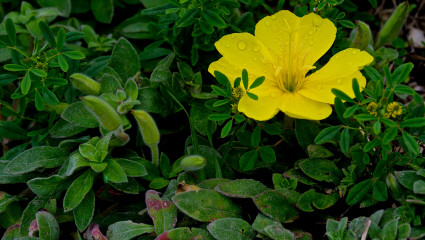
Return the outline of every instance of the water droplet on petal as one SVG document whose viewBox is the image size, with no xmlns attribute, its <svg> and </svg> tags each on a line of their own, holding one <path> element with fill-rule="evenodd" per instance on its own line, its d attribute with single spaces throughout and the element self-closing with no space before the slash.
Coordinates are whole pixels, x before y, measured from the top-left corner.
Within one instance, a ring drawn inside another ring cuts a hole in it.
<svg viewBox="0 0 425 240">
<path fill-rule="evenodd" d="M 321 86 L 323 85 L 319 84 L 316 86 L 317 90 L 319 90 L 323 87 Z"/>
<path fill-rule="evenodd" d="M 357 54 L 358 51 L 356 50 L 352 50 L 352 54 L 354 55 Z"/>
<path fill-rule="evenodd" d="M 338 79 L 336 80 L 338 84 L 341 84 L 343 80 L 342 79 Z"/>
<path fill-rule="evenodd" d="M 260 51 L 260 46 L 255 46 L 253 50 L 256 52 Z"/>
<path fill-rule="evenodd" d="M 271 22 L 268 18 L 265 22 L 267 26 L 270 26 L 271 24 Z"/>
<path fill-rule="evenodd" d="M 246 48 L 247 44 L 243 41 L 239 41 L 237 45 L 240 50 L 244 50 Z"/>
<path fill-rule="evenodd" d="M 312 36 L 314 32 L 311 30 L 307 33 L 311 36 L 311 34 Z"/>
<path fill-rule="evenodd" d="M 277 19 L 276 15 L 272 15 L 271 18 L 272 20 L 276 20 Z"/>
<path fill-rule="evenodd" d="M 276 98 L 277 96 L 277 94 L 276 93 L 272 93 L 271 96 L 272 98 Z"/>
<path fill-rule="evenodd" d="M 315 43 L 311 40 L 309 42 L 310 47 L 311 46 Z"/>
<path fill-rule="evenodd" d="M 226 44 L 226 47 L 229 48 L 231 46 L 228 44 Z"/>
</svg>

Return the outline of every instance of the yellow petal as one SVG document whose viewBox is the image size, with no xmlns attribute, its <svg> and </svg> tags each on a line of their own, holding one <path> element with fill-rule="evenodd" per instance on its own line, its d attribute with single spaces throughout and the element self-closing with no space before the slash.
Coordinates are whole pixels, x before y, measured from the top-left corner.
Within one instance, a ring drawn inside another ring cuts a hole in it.
<svg viewBox="0 0 425 240">
<path fill-rule="evenodd" d="M 364 66 L 369 64 L 373 61 L 373 57 L 365 51 L 361 51 L 358 49 L 349 48 L 340 52 L 333 56 L 327 64 L 319 70 L 306 78 L 298 92 L 304 96 L 313 100 L 328 103 L 333 103 L 335 96 L 331 93 L 331 89 L 334 88 L 341 90 L 351 97 L 354 97 L 354 93 L 352 89 L 352 79 L 357 78 L 361 90 L 366 86 L 366 80 L 359 70 L 363 69 Z"/>
<path fill-rule="evenodd" d="M 275 116 L 279 112 L 279 108 L 281 101 L 282 91 L 276 88 L 274 89 L 269 89 L 269 95 L 259 96 L 258 100 L 254 100 L 249 97 L 245 95 L 241 98 L 238 104 L 238 110 L 243 113 L 248 117 L 256 120 L 263 121 L 268 120 Z"/>
<path fill-rule="evenodd" d="M 232 87 L 234 82 L 234 81 L 237 77 L 241 77 L 242 69 L 232 64 L 223 57 L 217 61 L 213 62 L 209 66 L 208 70 L 213 76 L 215 71 L 218 71 L 222 73 L 228 78 L 230 83 Z"/>
<path fill-rule="evenodd" d="M 300 94 L 296 92 L 294 93 L 286 93 L 282 95 L 280 99 L 281 103 L 280 108 L 283 112 L 289 116 L 294 118 L 314 120 L 319 120 L 327 118 L 331 114 L 332 110 L 329 104 L 315 101 L 305 97 Z"/>
<path fill-rule="evenodd" d="M 271 16 L 265 17 L 257 23 L 255 31 L 255 37 L 261 41 L 278 60 L 280 65 L 284 65 L 292 61 L 299 65 L 312 65 L 329 50 L 335 40 L 336 28 L 330 20 L 321 18 L 319 15 L 312 13 L 300 18 L 288 11 L 281 11 Z"/>
<path fill-rule="evenodd" d="M 265 46 L 252 35 L 248 33 L 235 33 L 229 35 L 223 36 L 220 40 L 215 43 L 217 50 L 222 54 L 224 59 L 228 62 L 237 67 L 241 69 L 247 69 L 249 75 L 263 76 L 268 77 L 272 77 L 274 73 L 273 65 L 270 53 Z M 239 75 L 240 77 L 241 73 L 240 71 Z M 255 79 L 251 80 L 254 81 Z"/>
</svg>

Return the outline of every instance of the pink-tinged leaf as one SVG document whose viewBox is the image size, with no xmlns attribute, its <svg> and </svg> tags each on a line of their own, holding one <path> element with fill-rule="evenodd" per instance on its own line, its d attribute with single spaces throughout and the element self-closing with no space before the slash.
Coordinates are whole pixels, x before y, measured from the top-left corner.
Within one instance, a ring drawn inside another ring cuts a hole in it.
<svg viewBox="0 0 425 240">
<path fill-rule="evenodd" d="M 85 233 L 84 234 L 84 239 L 104 240 L 108 240 L 107 239 L 101 232 L 98 224 L 91 224 L 87 229 Z"/>
<path fill-rule="evenodd" d="M 164 232 L 174 228 L 176 224 L 177 220 L 177 210 L 176 206 L 172 202 L 164 200 L 160 198 L 159 193 L 153 190 L 146 191 L 146 204 L 150 217 L 152 218 L 157 236 Z"/>
</svg>

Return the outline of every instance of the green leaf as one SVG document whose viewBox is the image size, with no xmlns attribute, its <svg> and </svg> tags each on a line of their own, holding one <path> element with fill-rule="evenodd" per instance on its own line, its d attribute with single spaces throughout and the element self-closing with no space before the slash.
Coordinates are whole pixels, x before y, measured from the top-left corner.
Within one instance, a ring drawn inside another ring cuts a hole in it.
<svg viewBox="0 0 425 240">
<path fill-rule="evenodd" d="M 417 194 L 425 194 L 425 181 L 423 180 L 417 180 L 419 181 L 415 181 L 413 185 L 413 192 Z"/>
<path fill-rule="evenodd" d="M 269 190 L 258 195 L 253 198 L 254 203 L 260 211 L 271 218 L 283 223 L 287 222 L 291 222 L 297 217 L 298 213 L 296 209 L 284 196 L 277 192 L 273 190 Z"/>
<path fill-rule="evenodd" d="M 208 230 L 216 240 L 221 240 L 235 239 L 244 240 L 250 240 L 255 238 L 256 233 L 249 223 L 241 219 L 235 218 L 225 218 L 216 220 L 206 226 Z"/>
<path fill-rule="evenodd" d="M 410 62 L 408 63 L 406 63 L 399 66 L 393 71 L 393 79 L 396 84 L 400 84 L 405 81 L 408 77 L 414 66 L 414 64 Z"/>
<path fill-rule="evenodd" d="M 377 120 L 377 117 L 374 116 L 369 114 L 357 114 L 359 115 L 355 115 L 354 118 L 359 121 L 372 121 Z"/>
<path fill-rule="evenodd" d="M 55 0 L 37 0 L 37 3 L 41 6 L 48 9 L 52 7 L 57 9 L 60 13 L 59 15 L 63 17 L 69 17 L 69 16 L 71 12 L 71 0 L 63 0 L 59 1 Z M 76 4 L 74 4 L 73 3 L 72 8 L 76 7 Z"/>
<path fill-rule="evenodd" d="M 260 156 L 263 161 L 267 163 L 272 163 L 276 162 L 276 155 L 274 149 L 270 146 L 261 146 L 259 150 Z"/>
<path fill-rule="evenodd" d="M 31 68 L 33 69 L 29 70 L 35 75 L 41 77 L 47 77 L 47 73 L 42 70 L 38 69 Z"/>
<path fill-rule="evenodd" d="M 359 86 L 358 82 L 356 78 L 353 78 L 352 83 L 352 88 L 355 94 L 357 101 L 361 102 L 362 100 L 363 102 L 364 98 L 362 94 L 361 95 L 361 90 Z"/>
<path fill-rule="evenodd" d="M 388 193 L 386 184 L 382 181 L 376 181 L 374 185 L 373 184 L 373 189 L 372 191 L 373 195 L 373 199 L 377 200 L 378 201 L 386 201 L 388 198 Z"/>
<path fill-rule="evenodd" d="M 68 122 L 80 127 L 90 128 L 94 128 L 99 126 L 99 122 L 95 119 L 97 118 L 87 110 L 83 102 L 79 101 L 71 104 L 62 112 L 61 117 Z"/>
<path fill-rule="evenodd" d="M 365 66 L 364 69 L 366 73 L 372 81 L 377 82 L 378 82 L 382 81 L 382 77 L 378 71 L 374 68 L 369 66 Z"/>
<path fill-rule="evenodd" d="M 421 176 L 417 175 L 417 172 L 412 170 L 408 170 L 404 171 L 395 171 L 394 174 L 401 185 L 406 188 L 412 191 L 413 191 L 414 185 L 415 182 L 419 180 L 423 180 L 423 178 Z"/>
<path fill-rule="evenodd" d="M 392 240 L 396 240 L 397 238 L 398 223 L 399 219 L 397 218 L 398 219 L 394 219 L 388 222 L 383 226 L 381 234 L 381 239 Z"/>
<path fill-rule="evenodd" d="M 59 226 L 57 221 L 52 214 L 47 211 L 38 211 L 36 215 L 37 223 L 39 230 L 39 238 L 45 240 L 58 240 L 59 238 L 60 231 L 59 230 Z"/>
<path fill-rule="evenodd" d="M 67 61 L 65 57 L 63 56 L 65 55 L 58 55 L 58 63 L 62 71 L 67 72 L 69 68 L 68 62 Z"/>
<path fill-rule="evenodd" d="M 66 169 L 62 174 L 60 171 L 59 175 L 62 176 L 71 176 L 74 172 L 82 167 L 90 166 L 90 162 L 85 158 L 78 152 L 76 152 L 69 157 L 68 165 Z"/>
<path fill-rule="evenodd" d="M 346 28 L 355 28 L 355 24 L 348 20 L 340 20 L 338 21 L 340 25 Z"/>
<path fill-rule="evenodd" d="M 10 43 L 11 41 L 12 46 L 15 46 L 16 44 L 16 30 L 13 22 L 12 19 L 8 18 L 7 18 L 5 22 L 6 33 L 7 33 Z"/>
<path fill-rule="evenodd" d="M 107 166 L 103 172 L 103 174 L 105 182 L 121 183 L 128 182 L 127 177 L 122 167 L 113 159 L 109 159 L 108 161 L 108 165 Z"/>
<path fill-rule="evenodd" d="M 77 178 L 71 185 L 68 189 L 65 195 L 63 202 L 64 212 L 68 212 L 72 210 L 80 204 L 83 200 L 92 187 L 95 175 L 95 172 L 90 169 L 89 169 Z"/>
<path fill-rule="evenodd" d="M 252 85 L 248 88 L 251 89 L 255 88 L 259 86 L 264 82 L 265 78 L 264 76 L 258 78 L 251 84 Z"/>
<path fill-rule="evenodd" d="M 386 130 L 382 139 L 382 143 L 385 144 L 389 144 L 398 134 L 398 128 L 396 127 L 392 127 Z"/>
<path fill-rule="evenodd" d="M 17 64 L 6 64 L 2 67 L 6 70 L 11 71 L 28 71 L 28 68 L 25 66 Z"/>
<path fill-rule="evenodd" d="M 40 29 L 44 37 L 49 43 L 53 48 L 55 48 L 57 47 L 56 43 L 55 38 L 51 29 L 48 24 L 44 21 L 40 21 L 39 24 Z"/>
<path fill-rule="evenodd" d="M 416 156 L 419 155 L 420 151 L 420 148 L 418 143 L 416 139 L 411 135 L 407 132 L 406 131 L 402 131 L 402 135 L 403 141 L 407 147 L 409 151 L 410 152 Z"/>
<path fill-rule="evenodd" d="M 114 15 L 114 5 L 113 0 L 91 0 L 91 9 L 96 19 L 97 20 L 102 23 L 111 23 L 112 19 Z"/>
<path fill-rule="evenodd" d="M 35 193 L 39 196 L 48 198 L 55 197 L 59 197 L 62 192 L 69 187 L 70 183 L 71 184 L 69 180 L 63 177 L 56 175 L 52 175 L 52 176 L 44 178 L 34 178 L 27 182 L 28 187 Z"/>
<path fill-rule="evenodd" d="M 80 60 L 85 58 L 85 55 L 79 51 L 65 51 L 67 52 L 63 52 L 63 56 L 64 55 L 69 58 L 75 60 Z"/>
<path fill-rule="evenodd" d="M 214 11 L 210 10 L 206 8 L 204 8 L 203 10 L 202 8 L 201 14 L 210 24 L 219 28 L 225 28 L 226 26 L 226 24 L 224 20 Z"/>
<path fill-rule="evenodd" d="M 394 88 L 394 92 L 398 94 L 405 94 L 413 96 L 416 94 L 416 91 L 408 86 L 404 85 L 398 85 Z"/>
<path fill-rule="evenodd" d="M 219 219 L 223 218 L 234 217 L 240 217 L 241 213 L 241 208 L 237 205 L 233 203 L 230 199 L 213 190 L 202 189 L 197 191 L 190 191 L 184 192 L 174 196 L 172 199 L 173 202 L 178 208 L 181 211 L 185 214 L 199 221 L 204 222 L 208 222 Z"/>
<path fill-rule="evenodd" d="M 342 91 L 338 89 L 333 88 L 332 90 L 331 88 L 331 92 L 337 97 L 347 102 L 354 103 L 354 100 L 345 93 Z"/>
<path fill-rule="evenodd" d="M 249 82 L 248 73 L 246 69 L 243 69 L 242 74 L 242 79 L 243 85 L 245 90 L 248 90 L 248 84 Z"/>
<path fill-rule="evenodd" d="M 146 169 L 145 166 L 135 161 L 126 159 L 118 158 L 113 159 L 121 166 L 125 173 L 128 177 L 139 177 L 144 176 L 148 174 Z"/>
<path fill-rule="evenodd" d="M 308 176 L 318 181 L 324 181 L 329 182 L 338 183 L 342 174 L 341 173 L 339 169 L 332 161 L 324 159 L 307 159 L 305 160 L 300 162 L 299 165 L 302 171 Z"/>
<path fill-rule="evenodd" d="M 61 52 L 64 44 L 65 42 L 65 38 L 66 36 L 64 28 L 60 28 L 57 34 L 56 40 L 57 48 L 58 52 Z"/>
<path fill-rule="evenodd" d="M 11 204 L 13 202 L 18 200 L 18 197 L 16 196 L 14 196 L 2 191 L 0 191 L 0 214 L 7 210 L 9 204 Z"/>
<path fill-rule="evenodd" d="M 254 130 L 252 134 L 251 135 L 251 147 L 256 148 L 259 146 L 261 139 L 261 127 L 259 126 L 257 126 Z"/>
<path fill-rule="evenodd" d="M 21 83 L 21 90 L 22 94 L 26 95 L 29 91 L 31 86 L 31 81 L 30 74 L 27 72 L 24 77 Z"/>
<path fill-rule="evenodd" d="M 95 207 L 95 195 L 93 191 L 94 190 L 90 190 L 79 205 L 75 208 L 74 207 L 73 213 L 75 221 L 75 223 L 79 230 L 81 232 L 85 230 L 91 222 L 92 219 L 94 215 Z"/>
<path fill-rule="evenodd" d="M 257 95 L 250 92 L 246 92 L 247 96 L 254 100 L 258 100 L 258 96 Z"/>
<path fill-rule="evenodd" d="M 225 138 L 228 135 L 232 128 L 233 123 L 233 119 L 230 119 L 225 125 L 222 129 L 221 134 L 221 138 Z"/>
<path fill-rule="evenodd" d="M 56 147 L 44 146 L 37 146 L 23 152 L 11 160 L 4 170 L 5 172 L 9 173 L 20 174 L 30 172 L 35 170 L 39 168 L 53 168 L 62 165 L 67 157 L 67 153 L 60 149 Z"/>
<path fill-rule="evenodd" d="M 35 108 L 39 111 L 43 111 L 45 106 L 46 106 L 44 102 L 44 100 L 39 91 L 36 91 L 35 94 Z"/>
<path fill-rule="evenodd" d="M 56 95 L 56 94 L 49 90 L 48 88 L 44 87 L 42 90 L 42 94 L 45 101 L 47 103 L 53 106 L 57 106 L 59 104 L 59 100 Z"/>
<path fill-rule="evenodd" d="M 416 128 L 425 126 L 425 118 L 410 118 L 412 119 L 408 119 L 401 122 L 400 125 L 401 128 L 409 127 L 413 127 Z"/>
<path fill-rule="evenodd" d="M 360 110 L 360 106 L 356 104 L 357 105 L 354 105 L 348 108 L 347 107 L 343 113 L 343 118 L 345 119 L 351 117 L 359 108 Z"/>
<path fill-rule="evenodd" d="M 28 236 L 29 231 L 28 229 L 35 216 L 39 209 L 46 208 L 49 203 L 49 199 L 47 198 L 41 198 L 37 196 L 31 200 L 25 209 L 22 215 L 22 218 L 20 226 L 20 230 L 19 232 L 21 236 Z"/>
<path fill-rule="evenodd" d="M 0 121 L 0 136 L 1 136 L 8 139 L 15 140 L 20 140 L 27 139 L 27 131 L 23 129 L 17 124 L 15 122 L 7 121 Z"/>
<path fill-rule="evenodd" d="M 329 195 L 317 193 L 314 189 L 310 189 L 299 196 L 297 203 L 297 207 L 304 211 L 309 212 L 313 212 L 314 210 L 311 205 L 312 205 L 318 209 L 323 209 L 321 210 L 328 208 L 332 206 L 337 202 L 339 198 L 339 194 L 335 192 Z"/>
<path fill-rule="evenodd" d="M 239 166 L 242 171 L 246 171 L 253 170 L 255 167 L 258 157 L 258 151 L 256 150 L 250 150 L 242 155 L 239 161 Z"/>
<path fill-rule="evenodd" d="M 142 223 L 135 223 L 130 220 L 126 221 L 123 221 L 117 222 L 113 224 L 108 227 L 107 236 L 108 240 L 128 240 L 132 239 L 137 236 L 147 233 L 150 233 L 154 231 L 154 226 Z"/>
<path fill-rule="evenodd" d="M 223 121 L 232 117 L 231 116 L 230 114 L 212 114 L 208 116 L 208 119 L 212 121 Z"/>
<path fill-rule="evenodd" d="M 157 236 L 158 236 L 164 232 L 170 230 L 174 228 L 177 222 L 177 207 L 171 202 L 164 200 L 160 198 L 159 193 L 153 190 L 146 191 L 146 204 L 147 210 L 154 224 L 155 232 Z"/>
<path fill-rule="evenodd" d="M 351 135 L 350 137 L 350 132 L 348 128 L 344 128 L 342 132 L 341 131 L 340 142 L 340 148 L 343 153 L 347 153 L 349 149 L 350 145 Z"/>
<path fill-rule="evenodd" d="M 340 131 L 342 127 L 340 126 L 333 126 L 324 129 L 320 131 L 318 135 L 315 137 L 314 142 L 316 144 L 321 144 L 325 143 L 329 141 Z"/>
<path fill-rule="evenodd" d="M 187 10 L 185 14 L 179 18 L 175 24 L 176 24 L 176 26 L 180 28 L 189 26 L 193 24 L 196 16 L 197 16 L 200 10 L 199 8 L 195 7 L 188 10 Z"/>
<path fill-rule="evenodd" d="M 123 82 L 126 82 L 128 78 L 133 77 L 141 68 L 140 61 L 137 53 L 135 49 L 131 43 L 125 38 L 121 37 L 116 43 L 111 55 L 110 66 L 115 69 L 118 74 Z"/>
<path fill-rule="evenodd" d="M 166 232 L 165 232 L 156 238 L 159 239 L 176 240 L 187 239 L 214 240 L 214 238 L 210 235 L 208 231 L 205 230 L 200 228 L 196 228 L 192 227 L 191 229 L 187 227 L 181 227 L 179 228 L 173 229 Z"/>
<path fill-rule="evenodd" d="M 272 239 L 281 240 L 295 240 L 295 239 L 292 233 L 286 229 L 282 231 L 278 232 L 271 231 L 271 229 L 281 230 L 284 229 L 281 223 L 274 220 L 260 213 L 261 214 L 258 214 L 254 221 L 252 225 L 253 229 L 262 234 L 263 235 L 270 237 Z"/>
<path fill-rule="evenodd" d="M 251 198 L 265 191 L 270 190 L 264 184 L 258 181 L 251 179 L 239 179 L 231 181 L 225 182 L 221 184 L 216 187 L 215 188 L 216 191 L 226 196 L 238 198 Z"/>
<path fill-rule="evenodd" d="M 362 201 L 364 198 L 369 192 L 372 187 L 372 183 L 373 183 L 372 179 L 367 179 L 358 183 L 351 188 L 347 196 L 346 200 L 347 204 L 352 205 L 356 204 Z"/>
<path fill-rule="evenodd" d="M 227 86 L 228 83 L 229 85 L 229 81 L 227 77 L 222 73 L 218 71 L 214 71 L 214 75 L 216 79 L 221 85 L 226 86 Z"/>
</svg>

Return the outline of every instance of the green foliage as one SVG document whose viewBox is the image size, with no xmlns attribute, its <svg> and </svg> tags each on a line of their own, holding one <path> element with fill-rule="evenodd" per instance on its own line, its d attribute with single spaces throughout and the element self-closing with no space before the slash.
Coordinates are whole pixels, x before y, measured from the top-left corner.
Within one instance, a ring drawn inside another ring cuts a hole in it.
<svg viewBox="0 0 425 240">
<path fill-rule="evenodd" d="M 300 0 L 278 1 L 252 0 L 98 0 L 30 1 L 0 0 L 0 143 L 0 231 L 5 239 L 64 239 L 72 235 L 76 239 L 311 239 L 326 237 L 330 239 L 420 239 L 425 237 L 425 177 L 423 149 L 425 142 L 425 109 L 419 73 L 425 52 L 415 45 L 409 32 L 422 23 L 415 18 L 424 14 L 422 8 L 405 2 L 395 5 L 375 1 Z M 362 75 L 352 79 L 350 91 L 334 88 L 334 112 L 329 118 L 319 121 L 292 118 L 281 113 L 266 121 L 256 121 L 238 110 L 243 96 L 251 102 L 262 98 L 258 91 L 277 73 L 257 72 L 248 66 L 239 66 L 237 77 L 210 70 L 209 65 L 220 57 L 213 45 L 226 34 L 246 32 L 254 35 L 256 22 L 283 9 L 288 10 L 301 17 L 313 12 L 333 22 L 337 28 L 334 44 L 308 74 L 320 70 L 324 63 L 338 52 L 347 48 L 357 48 L 374 56 L 374 62 L 360 70 L 367 83 L 364 87 Z"/>
</svg>

